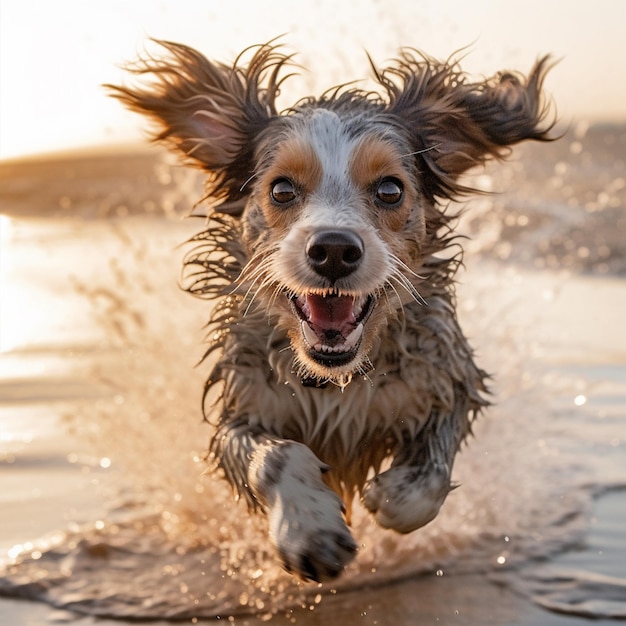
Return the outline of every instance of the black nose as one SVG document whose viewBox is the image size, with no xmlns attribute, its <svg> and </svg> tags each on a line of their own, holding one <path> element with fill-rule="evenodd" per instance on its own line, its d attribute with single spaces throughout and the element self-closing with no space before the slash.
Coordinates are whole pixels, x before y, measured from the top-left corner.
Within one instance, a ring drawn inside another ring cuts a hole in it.
<svg viewBox="0 0 626 626">
<path fill-rule="evenodd" d="M 307 242 L 306 251 L 308 263 L 318 274 L 334 281 L 351 274 L 359 267 L 364 253 L 364 244 L 360 237 L 354 232 L 347 230 L 328 230 L 318 232 L 312 235 Z"/>
</svg>

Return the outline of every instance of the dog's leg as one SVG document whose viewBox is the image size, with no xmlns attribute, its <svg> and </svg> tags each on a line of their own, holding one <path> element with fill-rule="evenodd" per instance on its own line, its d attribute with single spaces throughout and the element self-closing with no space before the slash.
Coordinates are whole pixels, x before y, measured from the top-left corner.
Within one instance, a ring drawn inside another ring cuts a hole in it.
<svg viewBox="0 0 626 626">
<path fill-rule="evenodd" d="M 343 505 L 339 497 L 323 483 L 322 474 L 329 469 L 305 444 L 270 436 L 243 423 L 232 423 L 221 426 L 214 442 L 214 451 L 229 480 L 254 505 L 259 505 L 267 512 L 270 538 L 286 569 L 304 579 L 321 581 L 335 578 L 355 556 L 357 547 L 343 516 Z"/>
<path fill-rule="evenodd" d="M 426 426 L 417 436 L 413 442 L 408 442 L 394 459 L 390 469 L 376 476 L 366 484 L 363 493 L 363 503 L 382 527 L 389 528 L 402 533 L 408 533 L 427 524 L 435 518 L 449 492 L 454 488 L 450 480 L 454 458 L 460 443 L 469 430 L 468 412 L 466 403 L 462 403 L 462 407 L 445 415 L 432 415 Z"/>
</svg>

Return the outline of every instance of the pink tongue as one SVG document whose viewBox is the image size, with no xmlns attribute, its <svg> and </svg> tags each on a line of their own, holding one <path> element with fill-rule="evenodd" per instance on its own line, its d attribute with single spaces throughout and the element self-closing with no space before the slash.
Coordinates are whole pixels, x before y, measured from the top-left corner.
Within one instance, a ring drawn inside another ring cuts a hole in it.
<svg viewBox="0 0 626 626">
<path fill-rule="evenodd" d="M 323 330 L 332 329 L 341 330 L 347 324 L 353 324 L 355 320 L 353 312 L 354 302 L 354 298 L 350 296 L 322 296 L 310 294 L 306 297 L 309 310 L 309 323 L 318 327 Z"/>
</svg>

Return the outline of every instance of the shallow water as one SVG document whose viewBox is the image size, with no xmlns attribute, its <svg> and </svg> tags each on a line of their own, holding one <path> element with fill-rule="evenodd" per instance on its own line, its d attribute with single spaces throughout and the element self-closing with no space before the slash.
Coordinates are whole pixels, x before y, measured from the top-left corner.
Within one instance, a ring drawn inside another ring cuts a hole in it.
<svg viewBox="0 0 626 626">
<path fill-rule="evenodd" d="M 626 617 L 626 471 L 626 329 L 626 285 L 622 278 L 623 225 L 601 211 L 623 212 L 623 189 L 610 169 L 622 154 L 593 156 L 583 169 L 588 185 L 614 189 L 604 208 L 573 207 L 575 216 L 560 216 L 566 185 L 586 185 L 580 174 L 568 179 L 582 152 L 557 146 L 563 161 L 546 159 L 541 170 L 532 151 L 500 174 L 483 175 L 481 184 L 498 188 L 515 172 L 517 187 L 507 196 L 477 200 L 461 226 L 473 234 L 459 291 L 460 314 L 483 367 L 494 373 L 495 406 L 479 421 L 475 436 L 459 457 L 453 480 L 461 483 L 433 524 L 406 537 L 378 529 L 358 508 L 353 531 L 361 546 L 359 556 L 339 582 L 323 586 L 296 583 L 273 564 L 261 520 L 250 517 L 219 478 L 204 475 L 202 458 L 210 430 L 200 418 L 200 397 L 207 366 L 193 367 L 203 353 L 201 341 L 207 306 L 178 290 L 181 243 L 201 226 L 196 220 L 180 221 L 175 210 L 197 198 L 197 179 L 148 154 L 129 164 L 73 160 L 13 169 L 2 227 L 2 325 L 0 375 L 1 548 L 6 551 L 0 576 L 0 595 L 41 600 L 70 613 L 53 613 L 52 620 L 74 619 L 75 614 L 164 620 L 239 615 L 236 623 L 253 624 L 274 615 L 279 622 L 411 624 L 418 613 L 426 623 L 569 624 L 577 617 Z M 576 241 L 573 254 L 542 254 L 544 243 L 586 235 L 610 249 L 601 254 L 590 241 Z M 533 176 L 557 162 L 564 181 L 560 187 L 534 187 Z M 20 612 L 14 603 L 0 603 L 18 625 Z M 69 172 L 61 196 L 54 168 Z M 154 208 L 161 192 L 167 200 L 164 212 Z M 606 146 L 608 139 L 594 136 L 592 145 Z M 36 198 L 27 181 L 40 180 Z"/>
</svg>

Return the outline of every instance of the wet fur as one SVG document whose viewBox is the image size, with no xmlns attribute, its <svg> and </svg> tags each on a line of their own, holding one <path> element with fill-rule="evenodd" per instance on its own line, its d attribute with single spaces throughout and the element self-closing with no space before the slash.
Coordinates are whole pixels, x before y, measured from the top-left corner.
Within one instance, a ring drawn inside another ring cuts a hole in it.
<svg viewBox="0 0 626 626">
<path fill-rule="evenodd" d="M 275 104 L 289 57 L 271 43 L 247 50 L 232 66 L 213 62 L 188 47 L 163 41 L 164 58 L 145 57 L 130 69 L 150 82 L 134 87 L 111 87 L 114 96 L 156 122 L 155 137 L 207 172 L 206 200 L 211 204 L 208 227 L 192 240 L 195 245 L 186 258 L 186 287 L 193 294 L 213 301 L 207 356 L 215 363 L 205 388 L 205 415 L 216 426 L 209 455 L 250 508 L 267 512 L 270 536 L 284 567 L 303 578 L 322 580 L 336 576 L 357 552 L 348 527 L 352 501 L 357 494 L 382 526 L 407 533 L 433 520 L 451 487 L 450 476 L 455 456 L 478 412 L 486 405 L 485 373 L 477 367 L 456 318 L 453 279 L 462 255 L 451 227 L 454 217 L 442 207 L 469 191 L 459 179 L 468 168 L 507 156 L 510 146 L 525 139 L 546 140 L 554 123 L 541 93 L 549 63 L 547 56 L 539 60 L 527 77 L 507 71 L 487 80 L 472 82 L 453 61 L 440 62 L 408 49 L 388 68 L 374 71 L 378 93 L 339 87 L 280 112 Z M 354 359 L 336 366 L 312 357 L 288 298 L 302 292 L 326 294 L 331 291 L 356 297 L 372 294 L 377 304 L 366 322 Z M 323 227 L 354 231 L 365 246 L 361 266 L 350 275 L 330 281 L 311 270 L 304 252 L 310 235 Z M 377 182 L 390 173 L 403 184 L 402 202 L 392 209 L 381 205 L 374 192 Z M 282 175 L 298 181 L 297 201 L 285 208 L 270 200 L 272 186 Z"/>
</svg>

